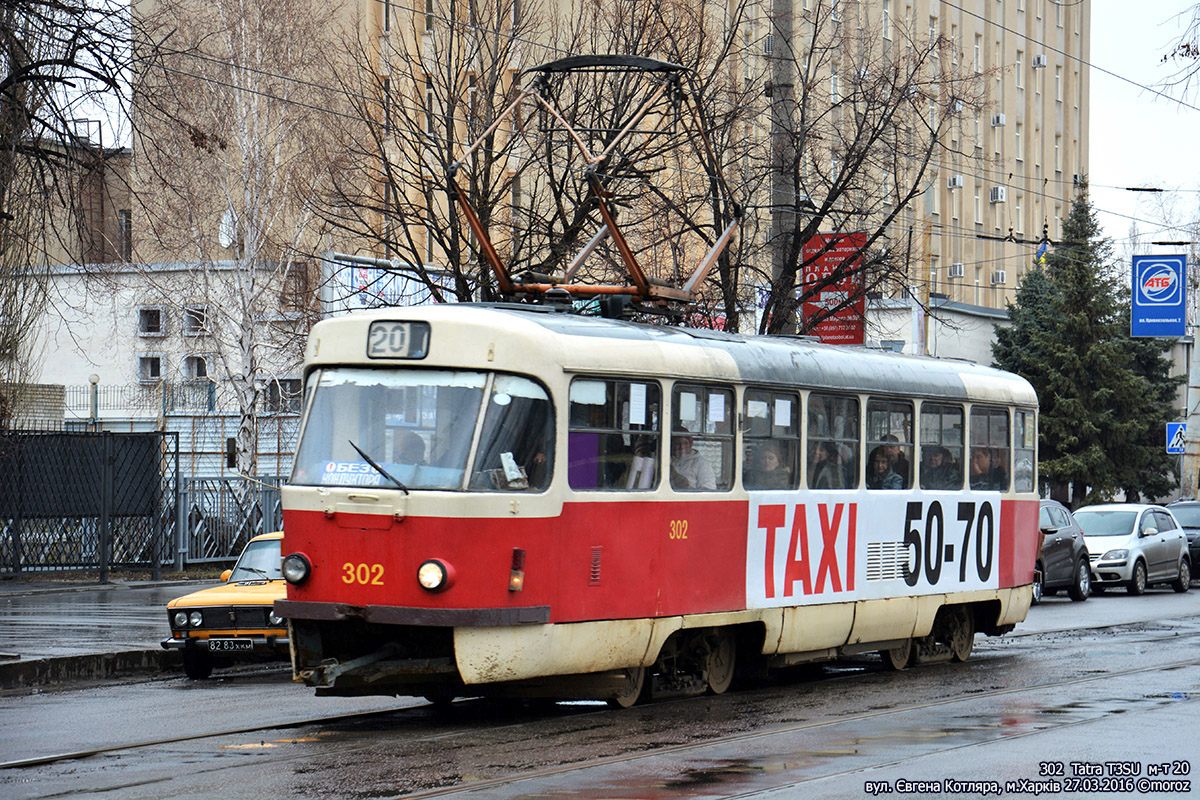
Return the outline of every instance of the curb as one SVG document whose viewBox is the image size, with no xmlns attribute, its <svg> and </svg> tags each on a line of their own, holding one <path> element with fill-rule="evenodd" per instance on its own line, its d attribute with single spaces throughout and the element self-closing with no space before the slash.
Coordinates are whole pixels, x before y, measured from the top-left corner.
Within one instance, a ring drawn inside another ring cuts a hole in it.
<svg viewBox="0 0 1200 800">
<path fill-rule="evenodd" d="M 0 662 L 0 690 L 35 688 L 61 684 L 73 681 L 93 679 L 110 679 L 133 673 L 159 673 L 178 668 L 182 662 L 179 653 L 162 650 L 139 650 L 119 652 Z"/>
</svg>

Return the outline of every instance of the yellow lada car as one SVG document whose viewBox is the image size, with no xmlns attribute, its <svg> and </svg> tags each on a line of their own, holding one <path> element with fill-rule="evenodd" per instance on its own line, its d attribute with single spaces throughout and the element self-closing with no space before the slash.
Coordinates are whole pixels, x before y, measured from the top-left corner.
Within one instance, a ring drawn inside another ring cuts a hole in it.
<svg viewBox="0 0 1200 800">
<path fill-rule="evenodd" d="M 281 573 L 281 531 L 257 536 L 249 541 L 232 570 L 226 570 L 221 577 L 224 584 L 178 597 L 167 604 L 167 614 L 172 636 L 161 642 L 163 649 L 181 649 L 185 673 L 191 679 L 204 679 L 210 676 L 214 667 L 227 665 L 235 661 L 264 660 L 288 657 L 289 643 L 285 621 L 273 614 L 274 600 L 286 598 L 286 584 Z"/>
</svg>

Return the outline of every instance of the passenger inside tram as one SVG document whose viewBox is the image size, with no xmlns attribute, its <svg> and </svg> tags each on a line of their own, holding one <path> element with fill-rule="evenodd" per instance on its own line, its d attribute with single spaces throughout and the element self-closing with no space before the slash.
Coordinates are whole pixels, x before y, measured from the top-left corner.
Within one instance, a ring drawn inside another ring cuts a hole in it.
<svg viewBox="0 0 1200 800">
<path fill-rule="evenodd" d="M 780 445 L 773 440 L 766 440 L 759 444 L 755 452 L 747 458 L 748 467 L 743 477 L 745 488 L 753 490 L 786 489 L 792 488 L 791 472 L 784 463 L 784 459 Z"/>
</svg>

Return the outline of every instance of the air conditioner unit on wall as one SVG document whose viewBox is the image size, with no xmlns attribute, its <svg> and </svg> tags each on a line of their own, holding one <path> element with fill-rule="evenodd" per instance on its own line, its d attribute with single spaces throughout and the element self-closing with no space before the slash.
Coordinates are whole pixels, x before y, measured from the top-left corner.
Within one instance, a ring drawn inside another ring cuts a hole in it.
<svg viewBox="0 0 1200 800">
<path fill-rule="evenodd" d="M 965 267 L 963 263 L 953 263 L 948 266 L 947 271 L 948 278 L 954 279 L 955 278 L 962 278 L 965 273 Z"/>
<path fill-rule="evenodd" d="M 990 194 L 990 203 L 1001 203 L 1006 202 L 1006 187 L 1001 186 L 991 187 Z"/>
<path fill-rule="evenodd" d="M 950 190 L 964 187 L 964 179 L 962 174 L 948 176 L 947 186 Z"/>
<path fill-rule="evenodd" d="M 1043 54 L 1039 54 L 1034 57 L 1032 63 L 1032 69 L 1046 68 L 1047 64 L 1047 57 Z"/>
<path fill-rule="evenodd" d="M 1006 125 L 1006 116 L 1002 113 L 992 115 L 991 122 L 992 127 L 998 127 Z"/>
<path fill-rule="evenodd" d="M 1006 283 L 1006 270 L 996 270 L 992 272 L 990 281 L 992 285 L 997 285 Z"/>
</svg>

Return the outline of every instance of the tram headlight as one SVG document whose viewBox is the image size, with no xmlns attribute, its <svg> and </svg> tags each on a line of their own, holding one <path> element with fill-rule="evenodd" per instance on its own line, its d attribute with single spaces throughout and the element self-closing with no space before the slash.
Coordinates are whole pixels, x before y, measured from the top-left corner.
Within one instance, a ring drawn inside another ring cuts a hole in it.
<svg viewBox="0 0 1200 800">
<path fill-rule="evenodd" d="M 309 578 L 311 571 L 311 561 L 302 553 L 296 552 L 288 555 L 282 561 L 281 569 L 283 576 L 288 583 L 295 585 L 301 584 Z"/>
<path fill-rule="evenodd" d="M 172 617 L 173 627 L 179 629 L 188 627 L 188 613 L 184 611 L 176 611 Z"/>
<path fill-rule="evenodd" d="M 431 592 L 437 592 L 442 591 L 449 587 L 453 577 L 453 572 L 450 566 L 438 559 L 428 559 L 419 566 L 417 573 L 418 583 L 425 589 Z"/>
<path fill-rule="evenodd" d="M 188 621 L 191 627 L 198 628 L 202 626 L 203 622 L 203 615 L 201 611 L 195 610 L 188 615 Z"/>
</svg>

